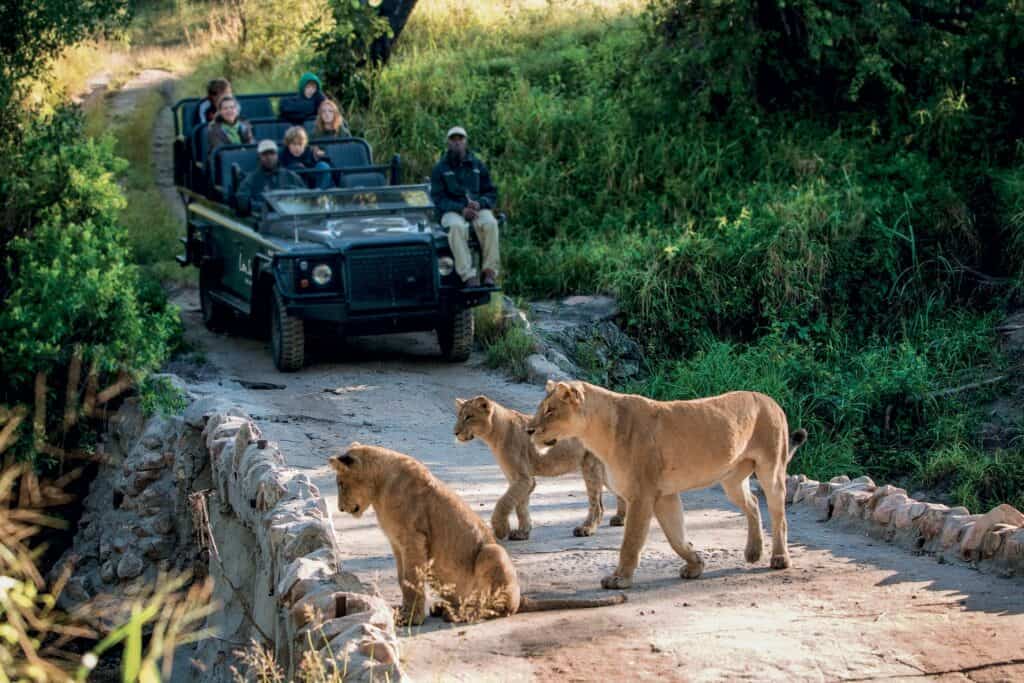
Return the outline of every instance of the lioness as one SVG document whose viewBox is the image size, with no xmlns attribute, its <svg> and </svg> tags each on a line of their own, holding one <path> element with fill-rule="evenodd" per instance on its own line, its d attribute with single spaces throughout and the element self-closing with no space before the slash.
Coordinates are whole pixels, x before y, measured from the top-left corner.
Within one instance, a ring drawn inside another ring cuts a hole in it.
<svg viewBox="0 0 1024 683">
<path fill-rule="evenodd" d="M 744 391 L 688 401 L 659 402 L 641 396 L 621 394 L 580 381 L 547 383 L 547 394 L 526 428 L 537 447 L 553 447 L 560 439 L 577 438 L 605 464 L 609 487 L 628 502 L 628 515 L 617 570 L 601 580 L 603 588 L 629 588 L 654 514 L 673 549 L 686 563 L 680 572 L 683 578 L 697 578 L 703 571 L 703 560 L 686 540 L 679 492 L 720 483 L 729 499 L 747 514 L 748 534 L 745 555 L 747 562 L 758 562 L 762 553 L 762 533 L 759 506 L 749 490 L 749 476 L 755 472 L 764 491 L 772 521 L 773 546 L 770 567 L 778 569 L 790 567 L 785 512 L 786 464 L 808 435 L 803 428 L 789 435 L 786 416 L 780 406 L 767 395 Z"/>
<path fill-rule="evenodd" d="M 529 497 L 536 486 L 534 476 L 549 477 L 560 476 L 579 469 L 584 479 L 589 503 L 589 511 L 585 522 L 572 530 L 576 537 L 594 534 L 604 515 L 602 496 L 605 480 L 604 465 L 575 439 L 563 440 L 553 447 L 541 458 L 525 429 L 529 416 L 501 405 L 481 395 L 468 400 L 456 398 L 457 415 L 454 432 L 458 441 L 467 442 L 477 437 L 488 445 L 509 482 L 509 488 L 497 503 L 491 517 L 491 525 L 497 539 L 528 540 L 532 527 L 529 510 Z M 619 497 L 617 513 L 610 521 L 610 526 L 622 526 L 625 518 L 625 502 Z M 518 519 L 518 529 L 510 531 L 509 517 L 514 508 Z"/>
<path fill-rule="evenodd" d="M 608 606 L 625 602 L 625 595 L 585 600 L 579 599 L 534 600 L 521 595 L 516 572 L 505 549 L 497 543 L 492 532 L 464 501 L 412 457 L 380 447 L 352 443 L 347 451 L 330 457 L 328 462 L 336 474 L 339 510 L 360 517 L 372 504 L 377 514 L 379 525 L 390 542 L 396 562 L 402 595 L 399 623 L 418 625 L 425 619 L 426 584 L 429 580 L 442 599 L 431 613 L 452 620 L 470 617 L 500 617 L 526 611 Z"/>
</svg>

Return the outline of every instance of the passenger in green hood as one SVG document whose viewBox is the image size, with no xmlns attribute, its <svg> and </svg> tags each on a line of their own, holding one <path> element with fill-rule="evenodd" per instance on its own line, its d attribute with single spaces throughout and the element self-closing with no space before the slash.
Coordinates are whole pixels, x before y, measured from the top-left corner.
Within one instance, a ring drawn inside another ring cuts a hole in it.
<svg viewBox="0 0 1024 683">
<path fill-rule="evenodd" d="M 300 126 L 305 120 L 314 119 L 325 96 L 322 91 L 322 85 L 320 80 L 313 72 L 306 72 L 300 78 L 298 88 L 298 95 L 284 100 L 280 103 L 279 112 L 280 118 Z"/>
</svg>

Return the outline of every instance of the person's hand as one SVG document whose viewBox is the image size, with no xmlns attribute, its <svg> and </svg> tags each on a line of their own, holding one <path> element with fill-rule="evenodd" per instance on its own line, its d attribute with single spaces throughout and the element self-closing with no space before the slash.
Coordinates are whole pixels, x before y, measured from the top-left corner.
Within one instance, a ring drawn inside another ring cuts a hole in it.
<svg viewBox="0 0 1024 683">
<path fill-rule="evenodd" d="M 471 221 L 476 219 L 477 215 L 477 211 L 472 208 L 468 206 L 464 208 L 462 214 L 465 219 Z"/>
<path fill-rule="evenodd" d="M 475 211 L 475 212 L 479 212 L 481 208 L 481 204 L 474 200 L 469 200 L 468 207 Z"/>
<path fill-rule="evenodd" d="M 313 147 L 313 149 L 315 156 L 319 158 L 323 158 L 327 156 L 327 154 L 324 150 L 317 147 Z"/>
</svg>

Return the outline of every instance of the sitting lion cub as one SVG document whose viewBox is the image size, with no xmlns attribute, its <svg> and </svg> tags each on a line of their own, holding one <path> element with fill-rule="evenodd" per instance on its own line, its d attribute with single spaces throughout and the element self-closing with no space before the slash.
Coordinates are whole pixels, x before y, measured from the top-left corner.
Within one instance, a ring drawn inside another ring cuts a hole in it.
<svg viewBox="0 0 1024 683">
<path fill-rule="evenodd" d="M 546 395 L 526 429 L 539 447 L 551 447 L 562 439 L 576 438 L 605 464 L 609 487 L 628 501 L 628 516 L 617 569 L 601 581 L 604 588 L 629 588 L 654 515 L 675 552 L 686 562 L 680 573 L 683 578 L 697 578 L 703 571 L 703 560 L 685 538 L 680 492 L 721 483 L 727 497 L 747 515 L 748 531 L 745 555 L 748 562 L 758 562 L 763 551 L 760 509 L 749 488 L 749 476 L 755 472 L 767 499 L 773 539 L 770 567 L 777 569 L 790 567 L 785 513 L 786 465 L 808 436 L 804 429 L 789 433 L 786 415 L 772 397 L 744 390 L 696 400 L 659 402 L 637 395 L 620 394 L 585 382 L 548 382 Z"/>
<path fill-rule="evenodd" d="M 467 442 L 477 436 L 488 445 L 509 482 L 509 488 L 497 503 L 491 517 L 491 525 L 497 539 L 527 540 L 532 528 L 529 510 L 529 497 L 535 487 L 534 476 L 549 477 L 560 476 L 576 470 L 580 471 L 584 479 L 589 502 L 589 510 L 585 522 L 573 530 L 574 536 L 589 536 L 595 533 L 604 513 L 602 498 L 605 481 L 604 465 L 575 439 L 560 442 L 541 458 L 526 431 L 529 416 L 503 406 L 481 395 L 469 400 L 456 399 L 457 416 L 454 431 L 458 441 Z M 610 520 L 610 526 L 622 526 L 626 512 L 624 499 L 618 498 L 617 514 Z M 510 532 L 509 517 L 514 508 L 518 519 L 518 528 Z"/>
<path fill-rule="evenodd" d="M 379 447 L 352 443 L 347 451 L 329 458 L 328 462 L 336 474 L 339 510 L 359 517 L 372 505 L 376 512 L 379 524 L 391 544 L 396 562 L 402 595 L 399 623 L 418 625 L 425 619 L 426 584 L 428 579 L 442 601 L 440 610 L 435 608 L 431 613 L 453 620 L 510 616 L 518 612 L 606 606 L 625 602 L 624 594 L 594 599 L 534 600 L 521 595 L 516 572 L 505 549 L 497 543 L 492 532 L 464 501 L 412 457 Z"/>
</svg>

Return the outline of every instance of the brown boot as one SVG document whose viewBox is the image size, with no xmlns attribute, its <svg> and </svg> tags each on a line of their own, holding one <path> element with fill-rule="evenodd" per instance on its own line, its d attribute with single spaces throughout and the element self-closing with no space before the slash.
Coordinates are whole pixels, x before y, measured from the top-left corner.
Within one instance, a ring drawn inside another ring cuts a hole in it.
<svg viewBox="0 0 1024 683">
<path fill-rule="evenodd" d="M 486 286 L 494 286 L 496 283 L 496 276 L 495 272 L 491 269 L 484 269 L 482 273 L 483 277 L 483 284 Z"/>
<path fill-rule="evenodd" d="M 480 287 L 480 280 L 478 276 L 474 275 L 464 281 L 464 287 L 471 288 Z"/>
</svg>

